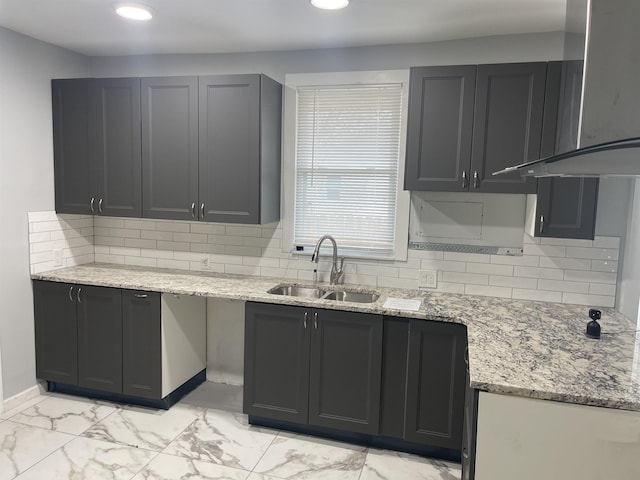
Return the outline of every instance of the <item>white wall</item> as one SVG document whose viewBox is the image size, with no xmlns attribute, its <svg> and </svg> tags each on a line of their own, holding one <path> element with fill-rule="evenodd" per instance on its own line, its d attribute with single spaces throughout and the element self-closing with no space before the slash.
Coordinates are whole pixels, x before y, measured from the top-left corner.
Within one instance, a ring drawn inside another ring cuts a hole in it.
<svg viewBox="0 0 640 480">
<path fill-rule="evenodd" d="M 87 75 L 90 62 L 87 58 L 13 32 L 0 27 L 0 211 L 2 266 L 0 274 L 0 303 L 2 310 L 0 317 L 0 350 L 2 357 L 2 378 L 4 398 L 7 398 L 35 385 L 35 369 L 32 297 L 29 270 L 28 211 L 54 209 L 54 198 L 51 104 L 50 81 L 52 77 L 70 77 Z"/>
</svg>

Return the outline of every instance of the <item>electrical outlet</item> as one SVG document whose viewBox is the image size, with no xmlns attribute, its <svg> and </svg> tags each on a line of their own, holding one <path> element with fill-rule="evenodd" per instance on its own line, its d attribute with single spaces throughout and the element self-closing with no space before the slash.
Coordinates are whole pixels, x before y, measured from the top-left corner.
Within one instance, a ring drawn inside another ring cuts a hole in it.
<svg viewBox="0 0 640 480">
<path fill-rule="evenodd" d="M 419 282 L 418 284 L 419 288 L 437 288 L 437 270 L 420 270 L 419 275 Z"/>
<path fill-rule="evenodd" d="M 53 260 L 54 266 L 62 266 L 63 264 L 63 250 L 59 248 L 55 249 L 53 249 Z"/>
<path fill-rule="evenodd" d="M 202 257 L 201 258 L 200 262 L 201 266 L 201 269 L 204 270 L 210 270 L 211 268 L 209 261 L 209 257 L 210 256 L 206 255 Z"/>
</svg>

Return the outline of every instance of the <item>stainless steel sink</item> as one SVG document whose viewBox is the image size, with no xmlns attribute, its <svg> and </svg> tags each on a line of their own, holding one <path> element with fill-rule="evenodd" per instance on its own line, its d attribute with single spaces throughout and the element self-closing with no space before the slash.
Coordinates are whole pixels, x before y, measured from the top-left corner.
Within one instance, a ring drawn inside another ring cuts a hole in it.
<svg viewBox="0 0 640 480">
<path fill-rule="evenodd" d="M 331 291 L 324 294 L 323 299 L 339 301 L 361 303 L 373 303 L 379 298 L 379 294 L 371 292 L 363 292 L 341 291 Z"/>
<path fill-rule="evenodd" d="M 379 294 L 372 292 L 363 292 L 344 290 L 326 290 L 322 288 L 313 286 L 306 286 L 294 284 L 279 285 L 267 291 L 267 293 L 278 295 L 336 301 L 362 303 L 373 303 L 379 298 Z"/>
<path fill-rule="evenodd" d="M 314 298 L 319 299 L 325 294 L 325 290 L 317 287 L 311 287 L 296 285 L 281 285 L 270 289 L 267 293 L 279 295 L 300 297 L 307 298 Z"/>
</svg>

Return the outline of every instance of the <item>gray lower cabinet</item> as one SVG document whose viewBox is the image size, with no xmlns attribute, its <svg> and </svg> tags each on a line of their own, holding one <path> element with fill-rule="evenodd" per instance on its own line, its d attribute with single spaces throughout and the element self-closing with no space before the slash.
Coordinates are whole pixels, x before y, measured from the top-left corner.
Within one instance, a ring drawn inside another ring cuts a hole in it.
<svg viewBox="0 0 640 480">
<path fill-rule="evenodd" d="M 74 385 L 78 383 L 78 333 L 75 295 L 77 286 L 64 283 L 33 281 L 35 331 L 36 365 L 36 376 L 42 379 Z"/>
<path fill-rule="evenodd" d="M 382 350 L 382 317 L 377 315 L 254 303 L 248 302 L 246 306 L 245 341 L 245 374 L 244 413 L 258 417 L 369 434 L 377 434 L 379 427 L 379 406 Z"/>
<path fill-rule="evenodd" d="M 142 292 L 112 288 L 33 280 L 36 351 L 36 373 L 38 378 L 59 383 L 112 393 L 119 393 L 157 399 L 161 398 L 161 350 L 160 294 L 152 292 Z"/>
<path fill-rule="evenodd" d="M 466 329 L 462 325 L 439 322 L 384 317 L 384 347 L 382 389 L 381 425 L 380 433 L 385 436 L 402 439 L 412 442 L 459 451 L 462 445 L 465 390 L 465 369 Z"/>
<path fill-rule="evenodd" d="M 538 183 L 535 225 L 535 236 L 584 239 L 594 239 L 599 180 L 594 178 L 568 178 L 553 177 L 539 179 Z M 578 123 L 580 112 L 583 61 L 549 62 L 547 76 L 547 89 L 543 135 L 541 149 L 541 156 L 545 157 L 577 148 Z"/>
<path fill-rule="evenodd" d="M 122 392 L 127 395 L 149 398 L 162 398 L 162 345 L 161 302 L 160 293 L 126 290 L 122 290 Z"/>
<path fill-rule="evenodd" d="M 78 385 L 85 388 L 118 393 L 122 391 L 122 302 L 120 289 L 80 285 L 76 289 L 76 306 L 78 330 Z"/>
<path fill-rule="evenodd" d="M 198 213 L 200 220 L 251 224 L 270 223 L 280 218 L 280 154 L 282 86 L 265 75 L 246 74 L 240 75 L 199 76 L 199 200 Z"/>
<path fill-rule="evenodd" d="M 198 201 L 198 79 L 195 75 L 188 77 L 158 77 L 142 79 L 142 189 L 143 207 L 142 216 L 146 218 L 189 220 L 197 218 Z"/>
<path fill-rule="evenodd" d="M 140 217 L 142 212 L 141 191 L 140 108 L 140 80 L 136 78 L 115 78 L 111 79 L 70 79 L 52 80 L 54 154 L 54 164 L 56 211 L 62 213 L 98 214 L 127 217 Z"/>
<path fill-rule="evenodd" d="M 475 462 L 477 421 L 478 399 L 478 390 L 472 389 L 469 382 L 469 376 L 467 371 L 464 411 L 464 423 L 461 458 L 462 468 L 462 480 L 473 480 L 475 477 Z"/>
</svg>

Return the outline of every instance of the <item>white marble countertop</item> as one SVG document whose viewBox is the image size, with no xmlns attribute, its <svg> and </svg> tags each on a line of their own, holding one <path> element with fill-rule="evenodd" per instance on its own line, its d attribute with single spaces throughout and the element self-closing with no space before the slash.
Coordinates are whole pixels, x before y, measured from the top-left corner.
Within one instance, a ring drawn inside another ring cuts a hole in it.
<svg viewBox="0 0 640 480">
<path fill-rule="evenodd" d="M 640 411 L 640 334 L 634 333 L 637 326 L 613 309 L 602 309 L 602 336 L 600 340 L 588 339 L 584 334 L 589 307 L 584 306 L 383 288 L 365 288 L 354 285 L 338 286 L 355 290 L 379 292 L 380 297 L 375 303 L 365 304 L 282 296 L 266 293 L 273 287 L 290 281 L 274 278 L 228 275 L 103 264 L 89 264 L 31 275 L 34 279 L 202 296 L 375 313 L 394 316 L 459 323 L 467 325 L 471 384 L 475 389 L 571 403 Z M 387 309 L 382 306 L 388 297 L 422 300 L 420 310 L 416 312 Z"/>
</svg>

